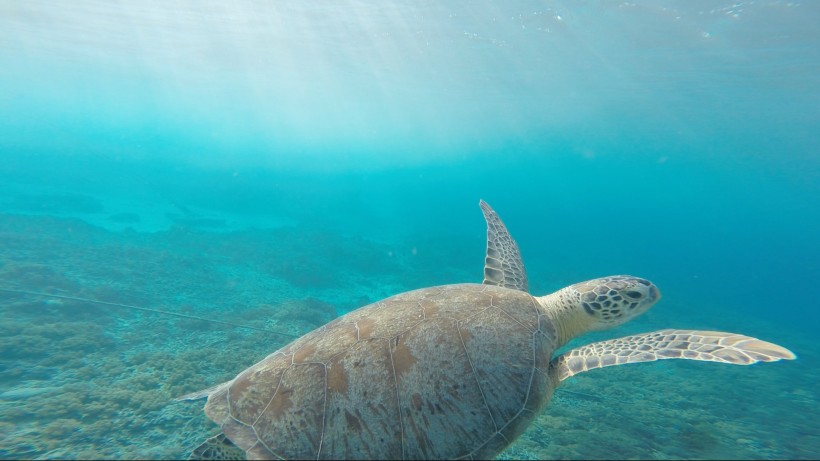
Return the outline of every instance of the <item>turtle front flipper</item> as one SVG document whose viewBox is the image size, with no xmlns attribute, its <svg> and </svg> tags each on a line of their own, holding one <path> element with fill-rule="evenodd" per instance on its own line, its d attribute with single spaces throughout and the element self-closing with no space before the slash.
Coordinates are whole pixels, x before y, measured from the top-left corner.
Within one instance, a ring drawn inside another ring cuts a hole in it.
<svg viewBox="0 0 820 461">
<path fill-rule="evenodd" d="M 188 460 L 245 460 L 246 456 L 245 452 L 234 444 L 226 437 L 224 433 L 221 433 L 208 439 L 191 452 L 189 456 Z"/>
<path fill-rule="evenodd" d="M 748 365 L 759 362 L 770 362 L 784 359 L 791 360 L 797 358 L 792 352 L 780 346 L 754 338 L 734 333 L 710 331 L 668 329 L 593 343 L 572 350 L 550 361 L 549 372 L 551 377 L 556 384 L 576 374 L 602 367 L 667 359 L 685 359 L 718 362 L 741 365 Z"/>
<path fill-rule="evenodd" d="M 487 247 L 486 252 L 483 284 L 490 285 L 495 285 L 527 292 L 528 288 L 527 276 L 517 244 L 512 238 L 505 226 L 495 211 L 484 201 L 480 199 L 480 205 L 487 224 Z"/>
</svg>

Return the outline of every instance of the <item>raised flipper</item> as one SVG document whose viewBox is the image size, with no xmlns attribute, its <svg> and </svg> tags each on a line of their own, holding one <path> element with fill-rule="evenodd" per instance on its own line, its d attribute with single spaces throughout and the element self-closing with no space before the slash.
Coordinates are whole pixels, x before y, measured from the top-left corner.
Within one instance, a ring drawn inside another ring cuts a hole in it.
<svg viewBox="0 0 820 461">
<path fill-rule="evenodd" d="M 668 329 L 644 334 L 628 336 L 611 340 L 592 343 L 569 351 L 551 361 L 549 373 L 552 379 L 557 383 L 577 374 L 593 369 L 622 364 L 645 362 L 666 359 L 685 359 L 718 362 L 741 365 L 748 365 L 758 362 L 770 362 L 784 359 L 791 360 L 797 358 L 792 352 L 778 345 L 743 335 L 733 333 L 710 331 Z"/>
<path fill-rule="evenodd" d="M 483 284 L 496 285 L 521 291 L 528 292 L 528 285 L 526 272 L 516 243 L 495 211 L 484 201 L 480 199 L 480 205 L 487 224 L 487 248 L 486 252 Z"/>
<path fill-rule="evenodd" d="M 245 452 L 234 444 L 226 437 L 224 433 L 221 433 L 208 439 L 191 452 L 188 458 L 190 460 L 245 460 L 246 456 Z"/>
</svg>

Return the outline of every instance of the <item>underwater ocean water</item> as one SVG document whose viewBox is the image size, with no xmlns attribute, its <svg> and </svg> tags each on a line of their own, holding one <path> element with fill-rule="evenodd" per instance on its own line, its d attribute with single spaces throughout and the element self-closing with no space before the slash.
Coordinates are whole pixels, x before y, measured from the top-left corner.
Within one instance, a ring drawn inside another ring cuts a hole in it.
<svg viewBox="0 0 820 461">
<path fill-rule="evenodd" d="M 664 296 L 654 309 L 622 327 L 577 338 L 569 346 L 669 327 L 739 332 L 792 349 L 798 359 L 746 367 L 678 360 L 593 370 L 567 381 L 525 433 L 500 456 L 519 459 L 672 458 L 707 459 L 820 459 L 820 296 L 820 27 L 820 2 L 800 1 L 319 0 L 315 1 L 0 1 L 0 459 L 177 459 L 218 430 L 203 414 L 201 402 L 176 402 L 173 398 L 231 379 L 242 370 L 299 336 L 351 310 L 402 291 L 447 283 L 482 281 L 486 228 L 477 203 L 483 198 L 500 214 L 521 249 L 533 294 L 542 295 L 583 280 L 621 273 L 649 278 Z"/>
</svg>

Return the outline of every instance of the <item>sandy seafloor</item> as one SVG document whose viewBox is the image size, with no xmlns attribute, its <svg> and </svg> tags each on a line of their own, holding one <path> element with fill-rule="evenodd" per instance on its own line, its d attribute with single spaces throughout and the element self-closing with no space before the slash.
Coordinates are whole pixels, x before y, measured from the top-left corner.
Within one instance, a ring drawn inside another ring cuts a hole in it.
<svg viewBox="0 0 820 461">
<path fill-rule="evenodd" d="M 437 284 L 480 281 L 484 228 L 476 229 L 475 238 L 464 243 L 417 236 L 410 241 L 380 242 L 303 225 L 285 224 L 258 230 L 211 229 L 224 221 L 184 220 L 170 212 L 163 217 L 177 222 L 166 230 L 151 232 L 133 230 L 151 219 L 147 213 L 94 213 L 93 206 L 85 212 L 111 224 L 105 228 L 76 218 L 56 216 L 62 208 L 81 210 L 94 198 L 56 195 L 42 214 L 0 213 L 0 288 L 42 292 L 133 305 L 300 335 L 350 310 L 398 292 Z M 0 458 L 165 459 L 182 457 L 217 429 L 202 413 L 203 402 L 174 402 L 174 397 L 222 382 L 290 341 L 289 337 L 131 309 L 0 291 L 0 415 Z M 768 337 L 789 338 L 783 345 L 798 353 L 798 361 L 744 367 L 675 360 L 597 370 L 568 380 L 556 393 L 549 407 L 501 457 L 522 459 L 671 458 L 708 459 L 815 459 L 820 457 L 817 387 L 806 384 L 820 382 L 813 338 L 745 317 L 741 333 L 768 332 Z M 708 327 L 714 319 L 707 300 L 663 299 L 663 306 L 616 330 L 589 335 L 571 344 L 667 327 Z M 703 306 L 695 316 L 676 314 L 676 309 L 693 300 Z M 564 280 L 546 285 L 561 289 Z M 460 261 L 475 261 L 474 268 Z"/>
</svg>

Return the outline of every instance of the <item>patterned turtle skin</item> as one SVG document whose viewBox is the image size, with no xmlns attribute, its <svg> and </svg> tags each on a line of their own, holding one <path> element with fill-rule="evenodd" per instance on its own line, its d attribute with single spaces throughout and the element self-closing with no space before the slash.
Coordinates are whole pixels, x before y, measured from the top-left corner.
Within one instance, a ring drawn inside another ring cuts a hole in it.
<svg viewBox="0 0 820 461">
<path fill-rule="evenodd" d="M 742 364 L 795 358 L 790 351 L 773 344 L 733 333 L 669 330 L 592 343 L 554 358 L 554 352 L 576 335 L 619 325 L 645 312 L 661 297 L 657 288 L 645 279 L 629 276 L 611 276 L 576 284 L 539 298 L 526 293 L 527 279 L 517 246 L 494 211 L 481 201 L 488 228 L 484 284 L 458 284 L 425 288 L 402 293 L 357 309 L 305 335 L 263 359 L 226 383 L 179 398 L 187 400 L 208 397 L 204 412 L 223 432 L 205 441 L 190 456 L 202 459 L 371 459 L 492 459 L 517 438 L 548 403 L 555 388 L 566 378 L 595 368 L 669 358 L 680 358 Z"/>
</svg>

